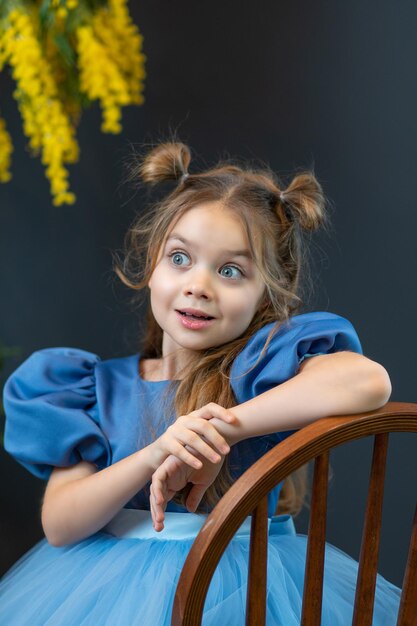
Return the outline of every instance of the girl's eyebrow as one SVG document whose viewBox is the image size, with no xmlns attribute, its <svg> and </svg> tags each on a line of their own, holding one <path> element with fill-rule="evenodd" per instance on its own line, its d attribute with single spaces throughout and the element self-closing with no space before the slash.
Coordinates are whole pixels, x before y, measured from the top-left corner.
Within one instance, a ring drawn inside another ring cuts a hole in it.
<svg viewBox="0 0 417 626">
<path fill-rule="evenodd" d="M 225 254 L 236 257 L 237 256 L 241 256 L 247 258 L 251 260 L 252 259 L 252 255 L 249 250 L 245 249 L 243 250 L 222 250 Z M 167 243 L 174 239 L 180 241 L 188 246 L 193 247 L 193 244 L 185 238 L 176 233 L 171 233 L 167 240 Z"/>
</svg>

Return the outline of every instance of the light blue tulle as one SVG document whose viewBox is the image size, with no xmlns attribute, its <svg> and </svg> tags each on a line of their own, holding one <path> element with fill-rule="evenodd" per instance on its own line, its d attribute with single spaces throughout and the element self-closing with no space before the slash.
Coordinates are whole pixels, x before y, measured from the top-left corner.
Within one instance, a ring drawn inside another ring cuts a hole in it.
<svg viewBox="0 0 417 626">
<path fill-rule="evenodd" d="M 176 584 L 186 557 L 204 517 L 185 513 L 171 513 L 172 519 L 162 533 L 152 535 L 149 511 L 123 510 L 115 520 L 101 531 L 80 542 L 63 547 L 53 547 L 44 539 L 37 544 L 16 563 L 0 582 L 0 624 L 12 626 L 169 626 Z M 271 520 L 269 528 L 267 626 L 298 626 L 300 621 L 306 546 L 306 536 L 295 533 L 292 518 L 280 516 Z M 203 626 L 244 625 L 250 524 L 246 520 L 222 557 L 209 589 L 204 611 Z M 326 547 L 323 609 L 323 626 L 347 626 L 351 624 L 355 584 L 357 573 L 357 562 L 328 543 Z M 378 576 L 373 626 L 395 626 L 401 591 L 382 577 Z M 175 524 L 175 516 L 182 516 L 180 527 Z"/>
</svg>

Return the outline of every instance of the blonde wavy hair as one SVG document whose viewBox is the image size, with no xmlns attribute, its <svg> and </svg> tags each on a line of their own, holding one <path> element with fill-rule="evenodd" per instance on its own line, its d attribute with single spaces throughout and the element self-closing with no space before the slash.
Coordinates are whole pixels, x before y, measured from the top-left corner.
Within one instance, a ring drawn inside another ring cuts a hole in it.
<svg viewBox="0 0 417 626">
<path fill-rule="evenodd" d="M 267 167 L 256 169 L 223 160 L 213 167 L 196 173 L 189 173 L 191 154 L 188 146 L 178 141 L 168 141 L 150 148 L 133 167 L 131 176 L 151 185 L 171 180 L 176 181 L 174 189 L 153 205 L 147 213 L 136 218 L 127 232 L 122 255 L 115 254 L 114 270 L 124 284 L 137 292 L 149 291 L 147 286 L 158 259 L 161 247 L 178 220 L 190 209 L 209 202 L 215 202 L 238 217 L 247 236 L 252 256 L 265 284 L 265 295 L 247 329 L 241 336 L 226 344 L 195 352 L 183 370 L 175 394 L 175 412 L 177 416 L 186 414 L 210 402 L 215 402 L 226 408 L 234 406 L 237 402 L 230 384 L 230 370 L 234 360 L 254 334 L 267 324 L 274 323 L 259 358 L 263 355 L 273 335 L 279 327 L 298 311 L 302 303 L 299 293 L 301 269 L 305 260 L 302 232 L 316 230 L 325 218 L 324 199 L 321 187 L 311 171 L 296 174 L 286 189 L 281 185 L 276 175 Z M 306 467 L 284 480 L 277 512 L 295 514 L 300 511 L 307 491 L 307 476 Z M 162 331 L 152 313 L 148 298 L 146 330 L 142 343 L 141 358 L 156 359 L 162 357 Z M 226 459 L 216 479 L 204 495 L 199 510 L 204 511 L 214 506 L 231 485 L 232 480 Z M 176 496 L 177 502 L 184 504 L 188 489 Z"/>
</svg>

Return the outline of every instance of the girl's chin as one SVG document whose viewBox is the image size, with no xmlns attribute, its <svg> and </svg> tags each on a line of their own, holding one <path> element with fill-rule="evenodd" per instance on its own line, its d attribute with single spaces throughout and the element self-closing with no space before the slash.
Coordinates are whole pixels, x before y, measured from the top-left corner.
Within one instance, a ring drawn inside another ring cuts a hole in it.
<svg viewBox="0 0 417 626">
<path fill-rule="evenodd" d="M 218 347 L 229 343 L 239 337 L 247 328 L 244 328 L 236 330 L 236 326 L 228 333 L 223 332 L 219 335 L 214 326 L 199 329 L 189 328 L 183 325 L 180 320 L 168 329 L 163 329 L 164 335 L 163 346 L 164 344 L 164 352 L 167 354 L 180 350 L 200 351 Z M 219 320 L 212 320 L 215 322 Z"/>
</svg>

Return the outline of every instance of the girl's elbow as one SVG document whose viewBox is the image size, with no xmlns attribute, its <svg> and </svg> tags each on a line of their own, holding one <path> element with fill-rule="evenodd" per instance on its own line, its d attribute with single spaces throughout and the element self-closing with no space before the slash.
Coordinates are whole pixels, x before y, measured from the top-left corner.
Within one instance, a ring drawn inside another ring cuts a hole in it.
<svg viewBox="0 0 417 626">
<path fill-rule="evenodd" d="M 42 527 L 45 537 L 50 545 L 54 547 L 60 547 L 63 545 L 58 536 L 52 530 L 49 525 L 43 510 L 42 512 L 41 519 Z"/>
<path fill-rule="evenodd" d="M 56 547 L 61 547 L 67 545 L 68 541 L 67 543 L 62 535 L 63 534 L 57 531 L 59 530 L 56 523 L 55 525 L 51 512 L 45 504 L 43 504 L 41 515 L 41 522 L 43 531 L 48 542 L 51 546 Z"/>
<path fill-rule="evenodd" d="M 369 376 L 369 392 L 371 399 L 372 406 L 370 410 L 379 408 L 386 404 L 390 398 L 392 391 L 392 387 L 389 375 L 385 368 L 381 365 L 375 362 L 372 362 L 372 371 Z"/>
<path fill-rule="evenodd" d="M 49 544 L 54 547 L 62 547 L 67 545 L 72 542 L 65 540 L 64 537 L 63 537 L 56 533 L 52 532 L 49 530 L 42 524 L 45 536 Z"/>
<path fill-rule="evenodd" d="M 63 545 L 59 537 L 52 532 L 50 530 L 43 520 L 42 521 L 42 526 L 45 537 L 49 544 L 54 547 L 60 547 Z"/>
<path fill-rule="evenodd" d="M 50 545 L 54 547 L 62 547 L 66 544 L 58 539 L 57 539 L 50 535 L 45 533 L 45 536 L 49 544 Z"/>
</svg>

